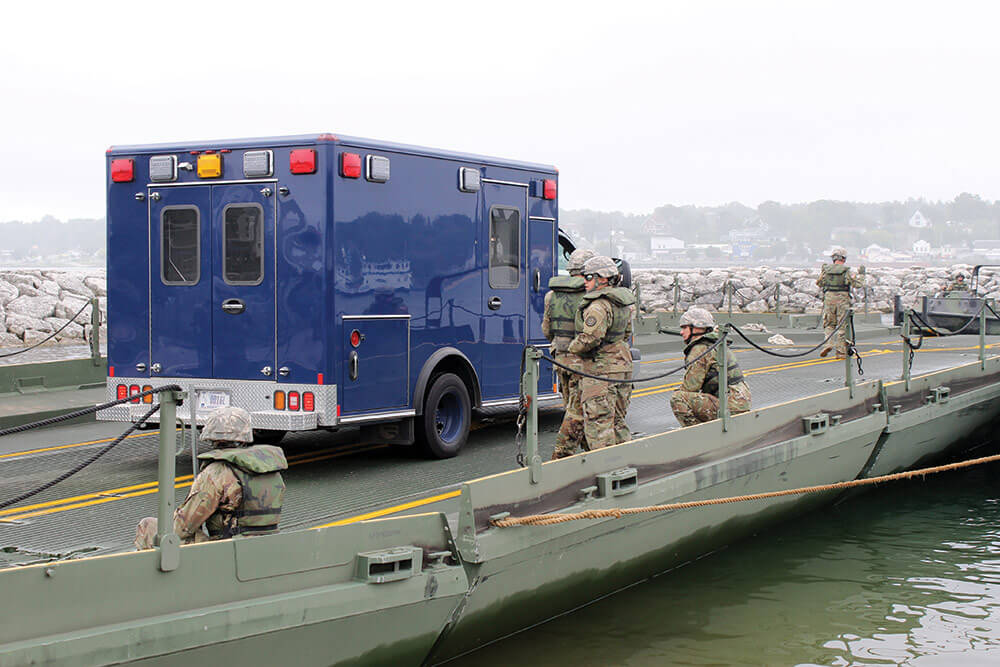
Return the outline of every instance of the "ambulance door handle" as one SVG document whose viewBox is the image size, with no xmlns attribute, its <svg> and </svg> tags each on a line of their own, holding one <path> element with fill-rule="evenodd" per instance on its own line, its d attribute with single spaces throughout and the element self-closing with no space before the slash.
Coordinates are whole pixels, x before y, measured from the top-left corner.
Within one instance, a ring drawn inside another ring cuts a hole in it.
<svg viewBox="0 0 1000 667">
<path fill-rule="evenodd" d="M 500 297 L 496 296 L 490 298 L 487 305 L 489 309 L 494 310 L 498 310 L 502 305 L 502 301 Z"/>
<path fill-rule="evenodd" d="M 351 380 L 357 380 L 358 376 L 358 367 L 359 363 L 357 351 L 352 351 L 349 356 L 349 375 Z"/>
<path fill-rule="evenodd" d="M 222 303 L 221 307 L 223 311 L 232 314 L 239 314 L 245 311 L 245 303 L 238 299 L 228 299 Z"/>
<path fill-rule="evenodd" d="M 540 277 L 540 270 L 536 268 L 533 274 L 533 280 L 534 290 L 536 293 L 540 291 L 540 284 L 541 280 Z"/>
</svg>

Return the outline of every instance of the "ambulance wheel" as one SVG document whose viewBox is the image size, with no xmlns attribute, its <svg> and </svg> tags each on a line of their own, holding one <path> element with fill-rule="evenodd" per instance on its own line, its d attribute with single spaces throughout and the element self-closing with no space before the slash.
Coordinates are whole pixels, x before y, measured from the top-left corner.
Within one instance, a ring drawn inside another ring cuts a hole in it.
<svg viewBox="0 0 1000 667">
<path fill-rule="evenodd" d="M 454 457 L 467 441 L 471 423 L 471 403 L 467 389 L 463 381 L 456 374 L 444 373 L 433 378 L 427 392 L 422 416 L 417 419 L 415 434 L 418 443 L 429 457 L 441 459 Z"/>
<path fill-rule="evenodd" d="M 253 429 L 253 440 L 255 444 L 276 444 L 282 440 L 286 434 L 287 431 L 283 430 L 259 429 Z"/>
</svg>

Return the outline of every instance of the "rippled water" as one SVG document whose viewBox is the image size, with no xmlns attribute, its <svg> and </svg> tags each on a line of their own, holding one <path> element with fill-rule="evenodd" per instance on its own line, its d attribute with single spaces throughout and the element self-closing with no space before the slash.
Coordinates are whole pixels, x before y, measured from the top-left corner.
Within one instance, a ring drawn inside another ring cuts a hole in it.
<svg viewBox="0 0 1000 667">
<path fill-rule="evenodd" d="M 481 667 L 512 664 L 629 665 L 915 665 L 921 667 L 951 665 L 1000 665 L 1000 465 L 882 487 L 844 501 L 834 508 L 796 520 L 583 609 L 486 648 L 456 663 Z"/>
</svg>

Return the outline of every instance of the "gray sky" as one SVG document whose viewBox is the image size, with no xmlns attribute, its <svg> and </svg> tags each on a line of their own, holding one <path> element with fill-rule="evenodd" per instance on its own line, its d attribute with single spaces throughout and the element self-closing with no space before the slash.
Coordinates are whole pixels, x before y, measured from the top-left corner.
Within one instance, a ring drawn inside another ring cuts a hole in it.
<svg viewBox="0 0 1000 667">
<path fill-rule="evenodd" d="M 600 2 L 431 2 L 276 2 L 75 3 L 65 8 L 40 2 L 7 4 L 0 47 L 0 220 L 101 216 L 104 209 L 104 152 L 114 144 L 323 132 L 341 133 L 553 164 L 560 169 L 561 207 L 644 212 L 664 203 L 710 205 L 737 200 L 754 207 L 762 201 L 948 199 L 963 191 L 999 199 L 1000 113 L 1000 42 L 995 35 L 1000 6 L 992 2 Z"/>
</svg>

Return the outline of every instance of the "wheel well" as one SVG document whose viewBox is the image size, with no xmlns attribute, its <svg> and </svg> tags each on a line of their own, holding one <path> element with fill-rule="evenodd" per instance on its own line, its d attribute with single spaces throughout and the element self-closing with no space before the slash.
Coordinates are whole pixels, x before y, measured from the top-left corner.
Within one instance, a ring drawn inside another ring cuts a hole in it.
<svg viewBox="0 0 1000 667">
<path fill-rule="evenodd" d="M 460 378 L 465 385 L 469 395 L 471 404 L 474 409 L 478 407 L 481 401 L 481 395 L 477 376 L 469 360 L 459 350 L 449 349 L 440 350 L 427 361 L 418 378 L 414 398 L 414 407 L 418 415 L 423 413 L 424 396 L 433 379 L 442 373 L 451 373 Z"/>
</svg>

